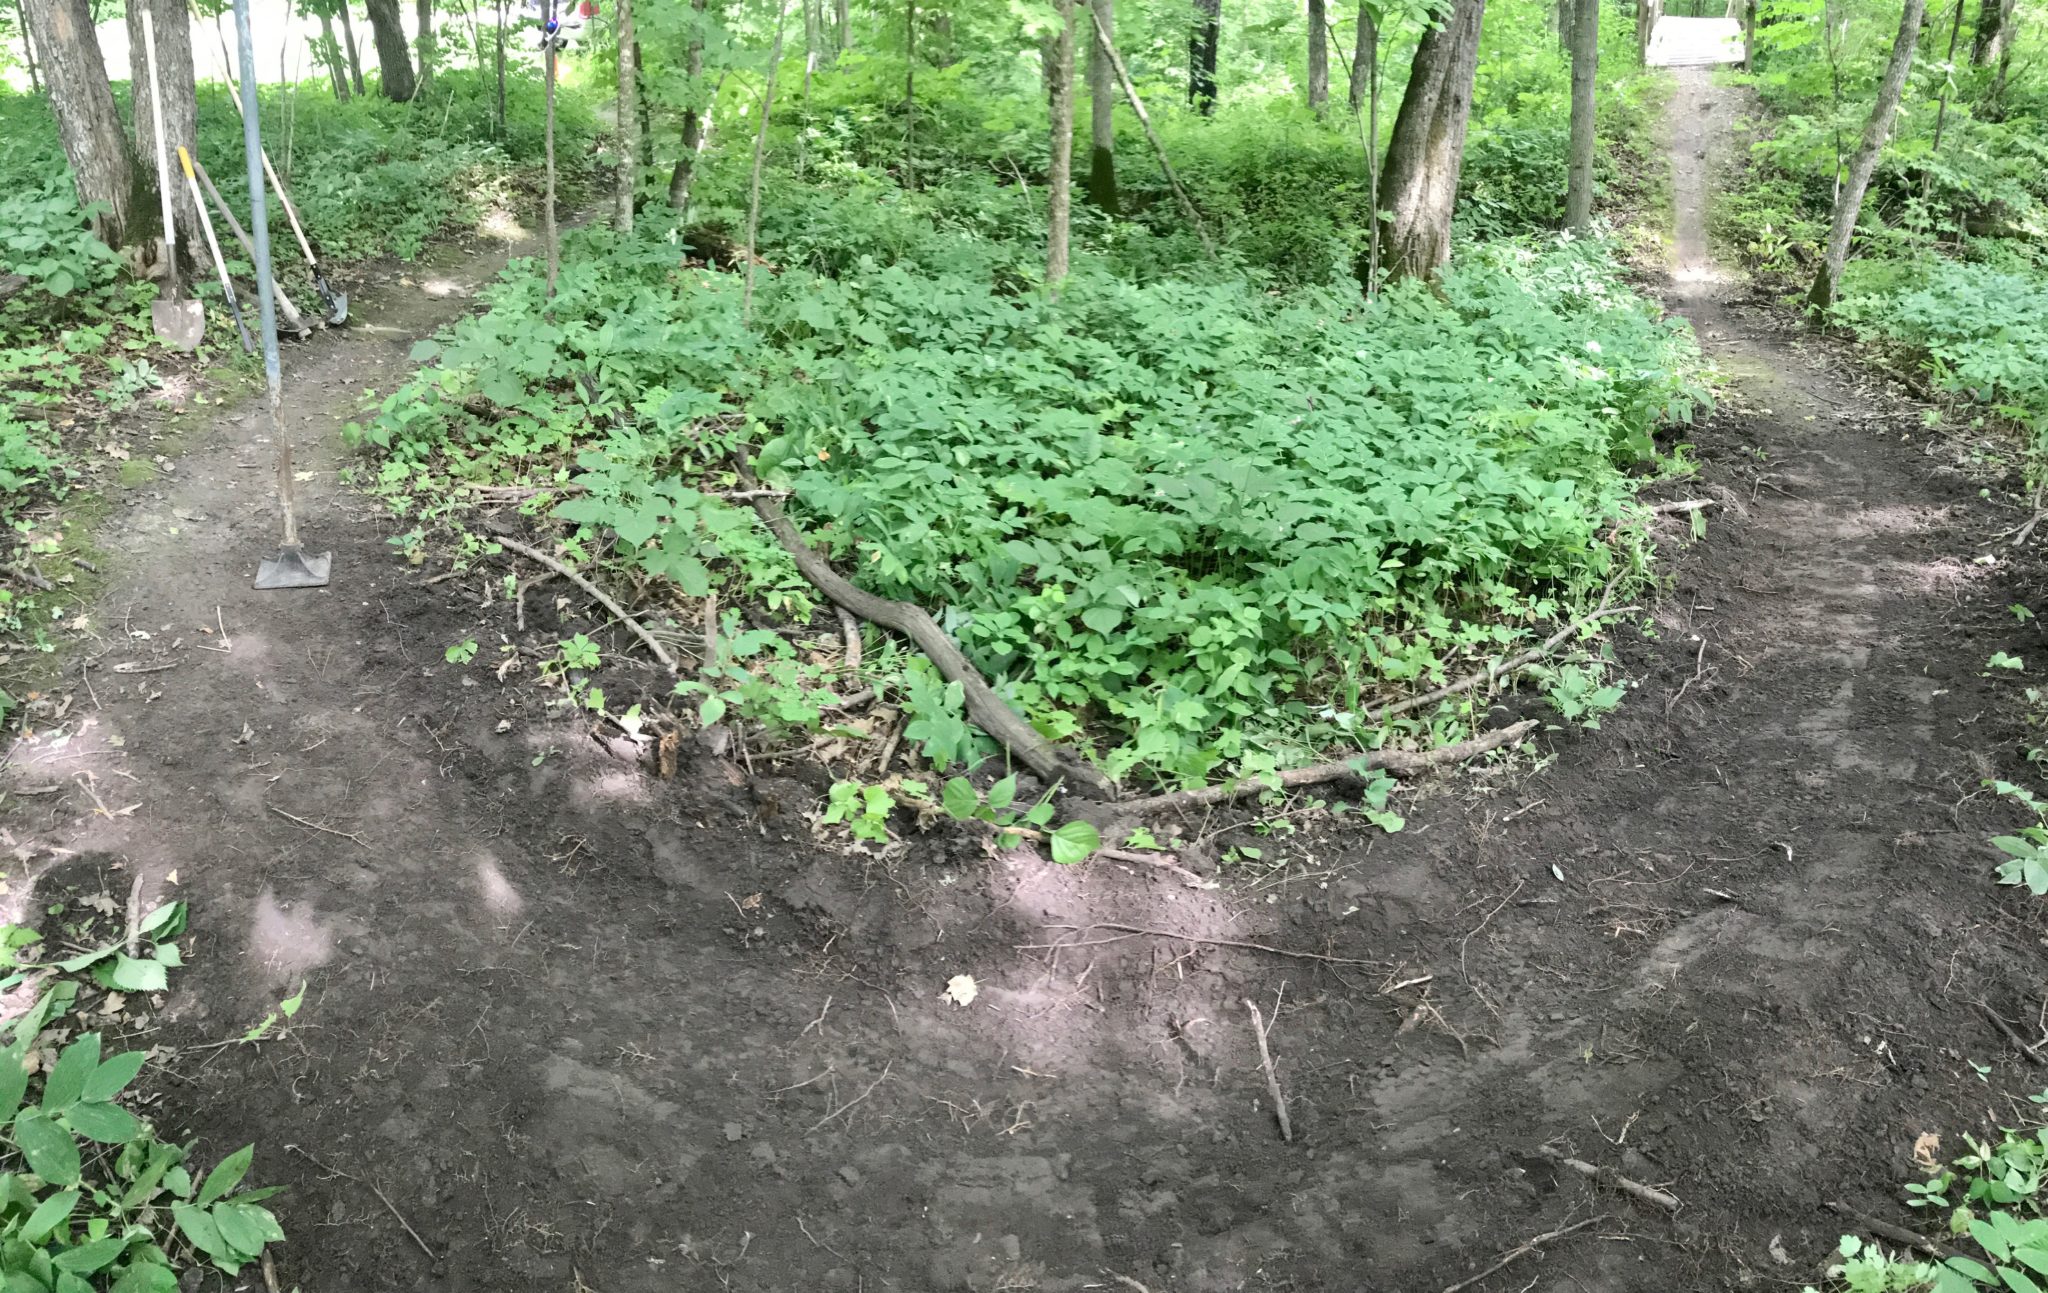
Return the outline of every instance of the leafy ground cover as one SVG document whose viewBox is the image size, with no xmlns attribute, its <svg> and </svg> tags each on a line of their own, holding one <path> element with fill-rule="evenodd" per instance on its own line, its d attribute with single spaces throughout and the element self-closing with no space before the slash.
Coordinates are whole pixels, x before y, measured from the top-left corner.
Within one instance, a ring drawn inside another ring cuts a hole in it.
<svg viewBox="0 0 2048 1293">
<path fill-rule="evenodd" d="M 572 240 L 552 304 L 532 266 L 516 269 L 489 294 L 489 309 L 418 352 L 434 361 L 359 428 L 412 551 L 450 538 L 474 554 L 467 503 L 507 483 L 536 490 L 527 510 L 566 523 L 573 553 L 672 589 L 671 619 L 694 623 L 701 599 L 766 602 L 804 620 L 816 598 L 743 504 L 726 499 L 736 453 L 782 490 L 815 546 L 871 590 L 925 606 L 1043 735 L 1080 744 L 1112 777 L 1176 785 L 1288 766 L 1329 747 L 1369 748 L 1386 738 L 1371 704 L 1547 633 L 1639 567 L 1629 470 L 1656 462 L 1655 429 L 1687 420 L 1705 397 L 1691 336 L 1625 287 L 1607 243 L 1533 235 L 1473 244 L 1435 293 L 1410 286 L 1366 303 L 1348 273 L 1355 247 L 1264 222 L 1252 201 L 1221 202 L 1223 257 L 1211 264 L 1186 229 L 1080 217 L 1073 278 L 1055 300 L 1039 289 L 1043 231 L 1030 194 L 986 163 L 992 140 L 970 128 L 927 144 L 915 191 L 867 159 L 849 89 L 819 77 L 812 109 L 847 130 L 805 121 L 766 180 L 752 310 L 728 249 L 744 220 L 745 156 L 702 177 L 689 259 L 652 220 L 632 239 L 593 229 Z M 1269 139 L 1263 187 L 1320 184 L 1344 137 L 1278 110 L 1261 131 L 1233 118 L 1181 121 L 1177 140 L 1208 130 L 1230 147 L 1184 149 L 1190 189 L 1207 194 L 1250 191 L 1231 149 Z M 941 770 L 983 753 L 956 718 L 921 744 Z M 909 673 L 901 685 L 919 716 L 947 711 L 944 690 Z M 1597 689 L 1586 674 L 1552 679 L 1574 699 Z M 812 684 L 785 662 L 786 690 Z M 1278 253 L 1321 244 L 1320 260 Z"/>
</svg>

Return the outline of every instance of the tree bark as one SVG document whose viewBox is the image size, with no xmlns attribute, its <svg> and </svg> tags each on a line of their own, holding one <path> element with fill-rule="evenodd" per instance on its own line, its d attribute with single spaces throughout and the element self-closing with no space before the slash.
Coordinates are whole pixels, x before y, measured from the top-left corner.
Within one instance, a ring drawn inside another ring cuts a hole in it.
<svg viewBox="0 0 2048 1293">
<path fill-rule="evenodd" d="M 504 138 L 506 127 L 506 0 L 497 0 L 496 11 L 495 58 L 495 115 L 496 137 L 500 139 Z"/>
<path fill-rule="evenodd" d="M 329 70 L 335 97 L 339 102 L 348 102 L 352 96 L 345 61 L 334 27 L 333 15 L 323 13 L 318 16 L 323 30 L 320 45 L 322 61 Z"/>
<path fill-rule="evenodd" d="M 1059 30 L 1047 43 L 1047 80 L 1051 137 L 1048 179 L 1048 229 L 1045 283 L 1048 291 L 1056 296 L 1069 271 L 1072 152 L 1074 117 L 1074 41 L 1076 0 L 1054 0 L 1062 21 Z"/>
<path fill-rule="evenodd" d="M 354 94 L 361 97 L 365 92 L 365 84 L 362 72 L 359 47 L 353 27 L 348 0 L 342 0 L 339 11 Z"/>
<path fill-rule="evenodd" d="M 1427 30 L 1419 40 L 1381 174 L 1383 199 L 1390 212 L 1384 236 L 1389 278 L 1433 278 L 1449 257 L 1450 228 L 1468 123 L 1485 0 L 1456 0 L 1441 25 Z"/>
<path fill-rule="evenodd" d="M 1590 231 L 1594 200 L 1594 170 L 1596 134 L 1596 90 L 1599 58 L 1598 33 L 1601 0 L 1575 0 L 1571 26 L 1571 97 L 1568 178 L 1565 217 L 1565 227 L 1583 235 Z"/>
<path fill-rule="evenodd" d="M 1107 58 L 1128 103 L 1155 152 L 1155 156 L 1184 216 L 1197 234 L 1206 253 L 1213 258 L 1216 254 L 1216 249 L 1196 208 L 1179 180 L 1140 96 L 1099 17 L 1091 13 L 1091 20 L 1096 44 Z"/>
<path fill-rule="evenodd" d="M 1378 38 L 1377 27 L 1368 0 L 1361 0 L 1358 11 L 1353 60 L 1351 65 L 1348 90 L 1349 107 L 1355 115 L 1366 107 L 1372 84 L 1372 73 L 1376 65 Z"/>
<path fill-rule="evenodd" d="M 1898 32 L 1888 66 L 1845 183 L 1837 195 L 1825 257 L 1808 298 L 1818 310 L 1833 306 L 1865 193 L 1888 137 L 1910 69 L 1925 11 L 1925 0 L 1905 0 Z"/>
<path fill-rule="evenodd" d="M 696 102 L 703 71 L 703 42 L 701 24 L 707 0 L 692 0 L 693 25 L 685 56 L 686 90 L 690 100 L 683 113 L 681 128 L 681 150 L 671 174 L 668 190 L 669 203 L 679 214 L 687 208 L 696 159 L 703 143 L 703 114 Z"/>
<path fill-rule="evenodd" d="M 1217 94 L 1217 58 L 1220 37 L 1221 0 L 1195 0 L 1196 21 L 1190 37 L 1189 104 L 1206 117 L 1213 112 Z"/>
<path fill-rule="evenodd" d="M 560 263 L 560 244 L 557 217 L 557 181 L 555 151 L 556 88 L 559 37 L 554 32 L 543 32 L 544 121 L 544 210 L 543 233 L 545 248 L 545 299 L 551 303 L 556 293 Z"/>
<path fill-rule="evenodd" d="M 2004 57 L 2010 43 L 2017 0 L 1982 0 L 1975 31 L 1972 50 L 1972 65 L 1979 67 L 1991 67 Z"/>
<path fill-rule="evenodd" d="M 366 9 L 373 28 L 373 37 L 378 56 L 380 88 L 384 97 L 395 102 L 409 102 L 417 92 L 417 82 L 397 0 L 366 0 Z"/>
<path fill-rule="evenodd" d="M 915 80 L 917 13 L 917 0 L 906 0 L 906 134 L 903 166 L 906 188 L 916 190 L 916 178 L 914 154 L 916 115 Z"/>
<path fill-rule="evenodd" d="M 1099 209 L 1113 215 L 1120 212 L 1115 170 L 1114 143 L 1114 109 L 1118 93 L 1113 72 L 1100 40 L 1090 40 L 1086 74 L 1091 114 L 1091 152 L 1088 185 L 1089 201 Z M 1092 18 L 1110 40 L 1114 40 L 1114 0 L 1088 0 Z"/>
<path fill-rule="evenodd" d="M 1307 0 L 1308 39 L 1307 56 L 1307 99 L 1309 108 L 1320 115 L 1327 107 L 1329 88 L 1327 0 Z"/>
<path fill-rule="evenodd" d="M 416 0 L 416 16 L 417 22 L 416 43 L 418 66 L 415 94 L 427 90 L 431 85 L 438 56 L 438 47 L 433 25 L 433 0 Z"/>
<path fill-rule="evenodd" d="M 30 35 L 27 21 L 21 6 L 21 0 L 14 0 L 17 30 L 20 34 L 26 66 L 30 78 L 32 94 L 40 94 L 42 90 L 39 68 L 33 41 Z"/>
<path fill-rule="evenodd" d="M 620 232 L 630 233 L 633 227 L 634 203 L 638 172 L 636 149 L 639 126 L 638 118 L 637 49 L 634 32 L 631 0 L 614 0 L 618 53 L 618 117 L 619 157 L 615 206 L 615 223 Z"/>
<path fill-rule="evenodd" d="M 850 8 L 850 0 L 835 0 L 836 52 L 842 52 L 851 47 Z"/>
<path fill-rule="evenodd" d="M 197 117 L 195 72 L 190 20 L 183 0 L 128 0 L 126 20 L 130 50 L 132 115 L 138 188 L 153 194 L 156 188 L 154 111 L 150 95 L 141 17 L 145 9 L 153 15 L 158 80 L 164 105 L 167 153 L 175 176 L 177 149 L 181 144 L 196 154 Z M 170 180 L 174 220 L 185 235 L 178 242 L 184 269 L 197 268 L 203 253 L 198 235 L 198 214 L 188 185 Z"/>
<path fill-rule="evenodd" d="M 111 247 L 120 248 L 133 238 L 139 218 L 150 209 L 150 188 L 139 186 L 127 137 L 122 128 L 86 0 L 26 0 L 25 14 L 40 57 L 42 72 L 81 205 L 103 204 L 105 208 L 91 218 L 94 234 Z M 155 220 L 139 220 L 145 228 L 154 228 Z"/>
<path fill-rule="evenodd" d="M 783 49 L 785 9 L 779 8 L 761 102 L 761 114 L 754 147 L 749 189 L 750 193 L 744 253 L 744 281 L 742 311 L 742 326 L 750 322 L 756 274 L 758 231 L 767 135 L 770 127 L 778 71 Z"/>
</svg>

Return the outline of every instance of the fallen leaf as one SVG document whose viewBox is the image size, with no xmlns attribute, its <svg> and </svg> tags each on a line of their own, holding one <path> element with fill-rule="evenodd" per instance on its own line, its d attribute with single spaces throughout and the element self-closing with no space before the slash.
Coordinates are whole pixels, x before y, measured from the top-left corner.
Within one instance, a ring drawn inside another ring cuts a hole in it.
<svg viewBox="0 0 2048 1293">
<path fill-rule="evenodd" d="M 174 869 L 165 876 L 165 883 L 174 885 L 178 883 L 178 871 Z"/>
<path fill-rule="evenodd" d="M 1913 1162 L 1931 1172 L 1939 1171 L 1942 1165 L 1936 1156 L 1941 1146 L 1939 1134 L 1924 1131 L 1914 1140 L 1912 1152 Z"/>
<path fill-rule="evenodd" d="M 952 977 L 941 995 L 942 999 L 962 1007 L 971 1005 L 978 995 L 978 985 L 972 975 L 961 974 Z"/>
</svg>

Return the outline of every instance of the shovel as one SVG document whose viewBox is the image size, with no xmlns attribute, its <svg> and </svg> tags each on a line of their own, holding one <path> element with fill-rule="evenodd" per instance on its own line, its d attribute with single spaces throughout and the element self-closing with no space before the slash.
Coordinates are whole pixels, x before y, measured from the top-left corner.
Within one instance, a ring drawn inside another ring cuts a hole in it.
<svg viewBox="0 0 2048 1293">
<path fill-rule="evenodd" d="M 307 555 L 300 546 L 294 503 L 292 455 L 290 442 L 280 434 L 277 440 L 277 488 L 283 516 L 282 544 L 278 555 L 261 559 L 254 587 L 259 590 L 273 590 L 321 587 L 329 584 L 331 572 L 331 553 Z"/>
<path fill-rule="evenodd" d="M 227 271 L 209 213 L 202 198 L 188 151 L 180 144 L 178 153 L 191 197 L 199 213 L 209 249 L 226 299 L 236 324 L 245 352 L 254 352 L 256 345 L 249 332 L 231 279 Z"/>
<path fill-rule="evenodd" d="M 331 325 L 339 325 L 347 319 L 348 294 L 335 292 L 318 264 L 293 203 L 269 159 L 266 148 L 260 154 L 262 168 L 286 213 L 295 237 L 314 279 L 316 290 L 327 310 L 325 322 Z M 230 95 L 239 114 L 245 111 L 238 95 Z"/>
<path fill-rule="evenodd" d="M 253 263 L 255 255 L 252 241 L 220 194 L 202 162 L 195 158 L 194 163 L 198 178 L 219 214 Z M 312 331 L 286 293 L 281 283 L 273 281 L 272 288 L 275 300 L 286 324 L 302 339 L 310 335 Z"/>
<path fill-rule="evenodd" d="M 151 306 L 153 329 L 159 341 L 188 353 L 196 348 L 204 333 L 203 305 L 195 299 L 183 299 L 176 243 L 173 196 L 153 34 L 152 13 L 144 8 L 142 23 L 151 94 L 165 251 L 168 270 L 166 291 Z"/>
</svg>

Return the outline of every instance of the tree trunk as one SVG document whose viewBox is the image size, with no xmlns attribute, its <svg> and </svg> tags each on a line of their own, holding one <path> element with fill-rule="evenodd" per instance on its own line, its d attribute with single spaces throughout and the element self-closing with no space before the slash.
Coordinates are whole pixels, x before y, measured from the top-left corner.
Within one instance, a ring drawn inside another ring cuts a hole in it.
<svg viewBox="0 0 2048 1293">
<path fill-rule="evenodd" d="M 1307 0 L 1308 36 L 1307 61 L 1307 98 L 1310 109 L 1320 115 L 1327 106 L 1329 87 L 1328 50 L 1329 44 L 1327 0 Z"/>
<path fill-rule="evenodd" d="M 850 0 L 835 0 L 836 52 L 842 52 L 851 47 L 850 10 Z"/>
<path fill-rule="evenodd" d="M 1975 31 L 1972 52 L 1972 65 L 1979 67 L 1989 67 L 2001 61 L 2010 45 L 2017 0 L 1982 0 Z"/>
<path fill-rule="evenodd" d="M 21 0 L 15 0 L 16 25 L 21 37 L 25 62 L 30 79 L 32 93 L 41 94 L 41 82 L 38 64 L 33 42 L 30 35 L 27 21 L 21 7 Z"/>
<path fill-rule="evenodd" d="M 335 29 L 332 15 L 324 13 L 318 16 L 322 27 L 322 35 L 320 39 L 322 61 L 329 69 L 336 101 L 348 102 L 352 96 L 345 61 Z"/>
<path fill-rule="evenodd" d="M 1382 198 L 1390 213 L 1384 237 L 1390 279 L 1432 278 L 1449 257 L 1450 228 L 1469 116 L 1485 0 L 1456 0 L 1440 26 L 1424 31 L 1414 54 L 1409 82 L 1398 111 L 1382 174 Z"/>
<path fill-rule="evenodd" d="M 1221 0 L 1195 0 L 1196 21 L 1190 37 L 1189 104 L 1205 116 L 1213 113 L 1217 92 L 1216 73 L 1220 32 Z"/>
<path fill-rule="evenodd" d="M 1116 180 L 1114 152 L 1114 108 L 1118 94 L 1114 73 L 1103 50 L 1102 40 L 1090 40 L 1086 75 L 1091 111 L 1091 155 L 1088 188 L 1089 200 L 1099 209 L 1113 215 L 1120 211 Z M 1093 18 L 1112 41 L 1114 37 L 1114 0 L 1090 0 Z"/>
<path fill-rule="evenodd" d="M 497 0 L 495 48 L 495 115 L 496 137 L 501 139 L 505 136 L 506 122 L 506 0 Z"/>
<path fill-rule="evenodd" d="M 1350 110 L 1356 115 L 1365 108 L 1369 94 L 1377 53 L 1377 29 L 1368 0 L 1361 0 L 1358 12 L 1353 58 L 1349 75 L 1348 98 Z"/>
<path fill-rule="evenodd" d="M 398 0 L 366 0 L 366 7 L 373 29 L 373 37 L 378 56 L 380 87 L 384 97 L 395 102 L 408 102 L 415 96 L 417 85 L 409 48 L 404 34 Z"/>
<path fill-rule="evenodd" d="M 1566 227 L 1582 235 L 1590 231 L 1593 206 L 1596 110 L 1596 90 L 1599 58 L 1598 33 L 1601 0 L 1576 0 L 1571 26 L 1571 96 L 1568 177 L 1565 217 Z"/>
<path fill-rule="evenodd" d="M 416 0 L 416 13 L 417 23 L 416 44 L 418 63 L 415 94 L 428 90 L 432 82 L 438 55 L 438 48 L 433 26 L 433 0 Z"/>
<path fill-rule="evenodd" d="M 104 204 L 104 209 L 91 218 L 94 234 L 111 247 L 119 248 L 132 239 L 138 217 L 150 209 L 147 186 L 139 190 L 127 137 L 123 132 L 86 0 L 26 0 L 25 14 L 40 56 L 42 72 L 81 205 Z M 156 221 L 146 220 L 141 223 L 151 229 Z"/>
<path fill-rule="evenodd" d="M 554 32 L 543 33 L 544 121 L 544 210 L 543 233 L 545 248 L 545 299 L 550 302 L 555 298 L 560 264 L 555 152 L 556 87 L 558 64 L 558 38 Z"/>
<path fill-rule="evenodd" d="M 703 71 L 702 19 L 707 0 L 692 0 L 693 24 L 685 56 L 686 90 L 689 101 L 682 114 L 680 153 L 673 168 L 668 189 L 668 199 L 671 207 L 679 213 L 686 210 L 697 157 L 703 142 L 703 114 L 696 102 Z"/>
<path fill-rule="evenodd" d="M 906 0 L 906 134 L 903 166 L 906 188 L 916 190 L 916 178 L 914 157 L 916 104 L 914 79 L 916 56 L 917 0 Z"/>
<path fill-rule="evenodd" d="M 951 14 L 942 9 L 934 15 L 932 21 L 939 48 L 938 56 L 932 60 L 941 68 L 949 67 L 958 61 L 953 34 Z"/>
<path fill-rule="evenodd" d="M 633 227 L 635 194 L 638 172 L 636 149 L 639 110 L 636 59 L 637 47 L 634 36 L 631 0 L 614 0 L 618 51 L 618 167 L 615 224 L 621 232 L 631 233 Z"/>
<path fill-rule="evenodd" d="M 354 94 L 359 97 L 365 93 L 365 86 L 361 65 L 359 46 L 355 35 L 348 0 L 343 0 L 339 7 L 339 11 Z"/>
<path fill-rule="evenodd" d="M 183 0 L 128 0 L 126 20 L 130 49 L 132 114 L 138 187 L 153 194 L 157 186 L 154 112 L 149 88 L 142 20 L 144 10 L 152 12 L 158 77 L 165 112 L 166 146 L 171 175 L 180 175 L 175 158 L 180 144 L 197 155 L 197 115 L 195 74 L 190 21 Z M 193 204 L 189 186 L 175 179 L 169 181 L 175 222 L 184 235 L 180 242 L 181 260 L 187 270 L 199 264 L 198 210 Z"/>
<path fill-rule="evenodd" d="M 1910 69 L 1925 11 L 1925 0 L 1906 0 L 1889 64 L 1846 179 L 1836 198 L 1825 258 L 1809 295 L 1810 303 L 1821 310 L 1833 306 L 1864 196 L 1888 136 Z"/>
<path fill-rule="evenodd" d="M 1047 42 L 1047 79 L 1051 136 L 1048 178 L 1048 238 L 1045 282 L 1049 292 L 1056 295 L 1068 274 L 1074 110 L 1074 44 L 1076 0 L 1055 0 L 1062 22 L 1057 34 Z"/>
<path fill-rule="evenodd" d="M 802 0 L 804 11 L 804 74 L 802 93 L 807 109 L 810 95 L 812 78 L 817 64 L 817 54 L 822 24 L 818 0 Z"/>
</svg>

